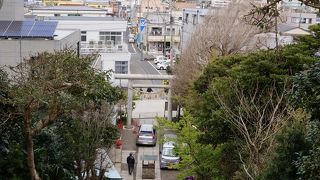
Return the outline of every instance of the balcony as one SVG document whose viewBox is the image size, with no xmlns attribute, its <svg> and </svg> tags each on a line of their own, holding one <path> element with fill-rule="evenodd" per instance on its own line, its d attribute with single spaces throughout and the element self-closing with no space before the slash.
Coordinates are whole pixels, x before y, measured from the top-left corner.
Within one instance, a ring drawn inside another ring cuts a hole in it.
<svg viewBox="0 0 320 180">
<path fill-rule="evenodd" d="M 112 43 L 106 44 L 100 41 L 98 42 L 88 42 L 90 43 L 85 42 L 81 42 L 80 47 L 80 54 L 89 54 L 106 53 L 124 53 L 128 52 L 128 49 L 127 44 L 123 44 L 113 45 Z"/>
<path fill-rule="evenodd" d="M 164 35 L 160 36 L 149 35 L 148 37 L 148 41 L 151 42 L 162 42 L 166 41 L 169 42 L 171 40 L 171 36 L 170 35 L 166 35 L 166 38 Z M 178 35 L 173 35 L 173 41 L 176 42 L 180 42 L 180 36 Z"/>
</svg>

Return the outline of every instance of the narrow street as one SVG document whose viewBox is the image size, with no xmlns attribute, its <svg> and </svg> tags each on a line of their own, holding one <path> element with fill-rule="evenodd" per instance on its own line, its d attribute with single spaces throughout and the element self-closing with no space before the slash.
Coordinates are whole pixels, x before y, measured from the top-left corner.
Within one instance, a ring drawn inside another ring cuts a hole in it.
<svg viewBox="0 0 320 180">
<path fill-rule="evenodd" d="M 145 146 L 136 146 L 136 127 L 132 129 L 125 129 L 124 128 L 122 138 L 123 136 L 122 158 L 121 170 L 121 175 L 125 180 L 130 179 L 135 179 L 139 180 L 142 179 L 142 166 L 141 155 L 156 155 L 157 159 L 155 167 L 155 179 L 172 180 L 176 180 L 178 172 L 177 170 L 160 170 L 159 147 L 158 142 L 155 147 Z M 133 112 L 134 121 L 138 124 L 156 124 L 155 116 L 163 116 L 164 112 L 164 106 L 165 100 L 142 100 L 136 102 L 136 106 Z M 132 74 L 163 74 L 157 70 L 153 64 L 153 61 L 147 61 L 141 60 L 141 51 L 136 47 L 134 43 L 129 44 L 128 49 L 132 54 L 131 58 L 130 69 Z M 129 153 L 133 153 L 136 159 L 136 163 L 133 175 L 130 176 L 128 173 L 128 169 L 126 159 Z M 142 80 L 137 80 L 133 83 L 140 84 L 145 84 L 149 83 L 156 84 L 162 84 L 162 80 L 154 80 L 150 81 Z M 143 117 L 148 116 L 147 118 L 137 119 L 137 117 Z M 154 91 L 158 91 L 156 88 Z"/>
</svg>

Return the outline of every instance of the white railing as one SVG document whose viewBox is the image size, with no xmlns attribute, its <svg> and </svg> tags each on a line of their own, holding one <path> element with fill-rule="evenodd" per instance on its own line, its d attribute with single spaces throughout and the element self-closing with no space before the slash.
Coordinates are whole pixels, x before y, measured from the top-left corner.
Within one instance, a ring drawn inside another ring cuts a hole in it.
<svg viewBox="0 0 320 180">
<path fill-rule="evenodd" d="M 126 44 L 112 45 L 107 45 L 103 43 L 95 43 L 89 42 L 91 43 L 82 42 L 80 46 L 80 53 L 83 54 L 101 53 L 123 53 L 128 52 L 128 49 Z"/>
</svg>

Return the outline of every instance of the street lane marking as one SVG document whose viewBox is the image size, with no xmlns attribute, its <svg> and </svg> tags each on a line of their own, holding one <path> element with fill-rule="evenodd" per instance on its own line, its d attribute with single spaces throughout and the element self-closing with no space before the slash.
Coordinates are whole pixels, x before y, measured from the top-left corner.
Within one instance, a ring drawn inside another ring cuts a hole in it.
<svg viewBox="0 0 320 180">
<path fill-rule="evenodd" d="M 137 53 L 137 50 L 135 49 L 136 45 L 135 47 L 134 43 L 131 43 L 131 45 L 135 53 Z"/>
<path fill-rule="evenodd" d="M 155 68 L 157 67 L 153 66 L 153 65 L 149 60 L 148 62 L 161 76 L 161 72 L 157 69 Z"/>
</svg>

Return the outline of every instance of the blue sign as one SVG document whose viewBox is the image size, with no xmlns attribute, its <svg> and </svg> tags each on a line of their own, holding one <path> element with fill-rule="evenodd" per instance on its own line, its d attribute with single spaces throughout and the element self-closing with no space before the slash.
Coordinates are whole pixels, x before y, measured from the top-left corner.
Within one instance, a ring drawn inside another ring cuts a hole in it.
<svg viewBox="0 0 320 180">
<path fill-rule="evenodd" d="M 141 18 L 139 22 L 140 31 L 142 32 L 143 31 L 145 27 L 146 21 L 144 18 Z"/>
</svg>

